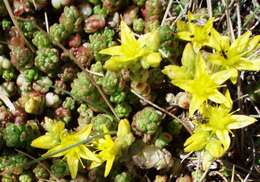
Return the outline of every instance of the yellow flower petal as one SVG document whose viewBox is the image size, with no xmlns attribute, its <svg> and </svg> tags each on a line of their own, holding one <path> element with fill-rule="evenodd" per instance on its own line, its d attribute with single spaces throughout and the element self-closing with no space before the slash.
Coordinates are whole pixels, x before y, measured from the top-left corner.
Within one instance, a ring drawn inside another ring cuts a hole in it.
<svg viewBox="0 0 260 182">
<path fill-rule="evenodd" d="M 213 94 L 208 97 L 209 99 L 210 100 L 216 103 L 220 103 L 218 104 L 225 103 L 226 102 L 226 98 L 223 94 L 218 91 L 215 91 Z"/>
<path fill-rule="evenodd" d="M 113 143 L 113 141 L 111 135 L 110 136 L 109 131 L 105 126 L 104 124 L 103 126 L 103 131 L 105 135 L 104 137 L 105 139 L 106 140 L 112 143 Z"/>
<path fill-rule="evenodd" d="M 227 69 L 227 71 L 229 71 L 231 76 L 230 79 L 233 84 L 236 84 L 237 80 L 238 72 L 236 69 L 232 68 L 231 69 Z"/>
<path fill-rule="evenodd" d="M 65 150 L 67 151 L 60 152 L 54 155 L 52 155 L 52 154 L 57 152 L 69 146 L 70 145 L 72 144 L 63 143 L 63 144 L 58 145 L 50 149 L 44 154 L 41 156 L 46 157 L 51 155 L 51 157 L 60 157 L 64 155 L 70 151 L 71 150 Z"/>
<path fill-rule="evenodd" d="M 41 136 L 37 138 L 32 141 L 31 146 L 34 147 L 44 149 L 49 149 L 59 144 L 60 141 L 58 140 L 54 137 L 51 135 L 47 134 L 42 136 Z"/>
<path fill-rule="evenodd" d="M 78 140 L 83 140 L 87 138 L 91 132 L 92 128 L 92 124 L 88 124 L 83 127 L 77 132 L 72 136 L 77 137 L 80 139 Z"/>
<path fill-rule="evenodd" d="M 183 32 L 178 32 L 177 35 L 178 38 L 184 40 L 188 41 L 192 41 L 192 37 L 194 36 L 191 32 L 185 31 L 181 31 Z"/>
<path fill-rule="evenodd" d="M 230 78 L 232 76 L 229 70 L 222 70 L 224 71 L 220 71 L 215 73 L 211 75 L 211 79 L 215 81 L 214 82 L 218 84 L 219 85 L 220 85 Z"/>
<path fill-rule="evenodd" d="M 226 105 L 224 106 L 230 109 L 232 109 L 233 105 L 233 102 L 231 98 L 229 90 L 227 89 L 225 94 L 226 100 L 223 104 Z"/>
<path fill-rule="evenodd" d="M 45 122 L 44 127 L 47 131 L 46 134 L 37 138 L 32 141 L 31 146 L 44 149 L 49 149 L 59 144 L 60 142 L 60 136 L 64 131 L 65 125 L 63 122 L 59 121 L 57 122 L 52 120 L 48 118 L 45 118 Z"/>
<path fill-rule="evenodd" d="M 100 162 L 102 161 L 97 157 L 97 156 L 96 154 L 89 150 L 86 146 L 82 145 L 79 147 L 80 151 L 79 154 L 81 158 L 93 161 Z"/>
<path fill-rule="evenodd" d="M 257 35 L 253 37 L 250 41 L 247 48 L 246 53 L 249 53 L 259 46 L 260 39 L 260 35 Z"/>
<path fill-rule="evenodd" d="M 100 166 L 101 164 L 102 166 L 103 161 L 99 162 L 94 161 L 90 164 L 89 169 L 93 169 Z"/>
<path fill-rule="evenodd" d="M 183 66 L 188 68 L 190 70 L 194 71 L 195 67 L 195 60 L 196 56 L 192 46 L 189 42 L 185 47 L 183 52 L 181 61 Z"/>
<path fill-rule="evenodd" d="M 117 55 L 115 56 L 122 55 L 122 53 L 121 46 L 112 46 L 114 47 L 107 48 L 100 51 L 99 53 L 102 54 L 110 55 L 114 56 Z"/>
<path fill-rule="evenodd" d="M 206 150 L 214 157 L 217 158 L 221 157 L 224 153 L 225 152 L 223 146 L 222 148 L 222 143 L 220 141 L 213 138 L 212 139 L 211 138 L 206 146 Z"/>
<path fill-rule="evenodd" d="M 246 70 L 255 71 L 259 71 L 260 69 L 260 65 L 256 64 L 253 64 L 257 62 L 250 61 L 246 59 L 241 58 L 241 59 L 240 63 L 235 67 L 239 70 Z"/>
<path fill-rule="evenodd" d="M 230 145 L 231 141 L 228 131 L 229 130 L 217 130 L 216 133 L 217 138 L 220 140 L 224 147 L 224 150 L 227 151 Z"/>
<path fill-rule="evenodd" d="M 197 131 L 195 129 L 195 132 L 185 141 L 184 146 L 185 147 L 184 150 L 186 152 L 192 152 L 202 150 L 206 145 L 208 141 L 209 133 L 209 132 L 201 130 Z"/>
<path fill-rule="evenodd" d="M 230 44 L 230 38 L 226 36 L 222 36 L 218 31 L 213 28 L 211 30 L 211 34 L 208 45 L 209 46 L 215 49 L 217 50 L 215 51 L 221 52 L 223 50 L 227 50 L 229 48 Z"/>
<path fill-rule="evenodd" d="M 114 160 L 115 160 L 115 156 L 111 156 L 111 158 L 107 160 L 105 168 L 105 172 L 104 175 L 106 178 L 109 174 L 112 168 Z"/>
<path fill-rule="evenodd" d="M 219 65 L 225 65 L 227 60 L 222 56 L 216 53 L 217 54 L 212 54 L 208 55 L 207 60 L 214 64 Z"/>
<path fill-rule="evenodd" d="M 194 51 L 197 53 L 198 53 L 203 46 L 204 45 L 198 42 L 194 42 L 192 43 Z"/>
<path fill-rule="evenodd" d="M 209 33 L 212 31 L 213 27 L 214 19 L 216 19 L 212 17 L 212 19 L 211 17 L 203 27 L 204 31 L 204 32 L 207 34 L 203 36 L 209 36 Z"/>
<path fill-rule="evenodd" d="M 69 168 L 72 179 L 75 179 L 77 175 L 78 170 L 78 166 L 79 160 L 78 156 L 77 156 L 73 153 L 68 153 L 66 156 L 67 163 Z"/>
<path fill-rule="evenodd" d="M 196 110 L 198 110 L 205 100 L 202 98 L 198 96 L 194 95 L 193 95 L 190 103 L 189 110 L 189 116 L 192 116 Z"/>
<path fill-rule="evenodd" d="M 176 23 L 177 29 L 177 31 L 180 32 L 184 31 L 188 31 L 188 25 L 183 21 L 179 20 L 178 19 Z"/>
<path fill-rule="evenodd" d="M 228 129 L 239 129 L 245 127 L 254 123 L 257 121 L 255 118 L 243 115 L 232 115 L 231 118 L 235 121 L 233 122 L 228 125 Z"/>
<path fill-rule="evenodd" d="M 166 65 L 162 71 L 162 73 L 163 73 L 168 76 L 172 81 L 173 79 L 173 83 L 174 85 L 174 80 L 187 80 L 192 79 L 192 73 L 188 71 L 185 67 L 182 67 L 174 65 L 168 65 L 167 67 Z"/>
<path fill-rule="evenodd" d="M 207 75 L 207 69 L 206 64 L 200 52 L 199 52 L 197 56 L 196 65 L 196 71 L 195 76 L 196 78 L 203 77 L 206 73 Z"/>
<path fill-rule="evenodd" d="M 260 54 L 258 57 L 251 59 L 251 61 L 254 65 L 255 66 L 259 69 L 258 70 L 259 72 L 260 64 Z"/>
<path fill-rule="evenodd" d="M 142 66 L 144 69 L 148 69 L 150 67 L 157 67 L 159 66 L 162 59 L 160 53 L 154 52 L 153 52 L 142 58 L 141 62 Z"/>
<path fill-rule="evenodd" d="M 129 46 L 135 46 L 135 48 L 138 43 L 136 39 L 135 38 L 134 34 L 124 21 L 121 21 L 120 27 L 121 31 L 121 44 Z"/>
<path fill-rule="evenodd" d="M 242 35 L 235 40 L 230 47 L 230 49 L 234 50 L 239 53 L 242 53 L 247 48 L 249 41 L 250 35 L 251 37 L 251 33 L 252 32 L 248 31 Z"/>
<path fill-rule="evenodd" d="M 121 61 L 122 58 L 118 56 L 114 56 L 110 58 L 110 59 L 105 62 L 104 68 L 111 71 L 117 71 L 125 67 L 127 64 L 125 64 L 122 62 Z"/>
<path fill-rule="evenodd" d="M 130 133 L 131 133 L 131 128 L 128 120 L 127 119 L 124 119 L 120 120 L 120 121 L 118 125 L 117 137 L 123 137 Z"/>
<path fill-rule="evenodd" d="M 157 51 L 160 45 L 160 35 L 158 30 L 154 30 L 156 31 L 153 31 L 149 33 L 147 33 L 141 36 L 138 40 L 139 44 L 140 42 L 141 47 L 145 49 L 148 52 L 152 52 Z"/>
</svg>

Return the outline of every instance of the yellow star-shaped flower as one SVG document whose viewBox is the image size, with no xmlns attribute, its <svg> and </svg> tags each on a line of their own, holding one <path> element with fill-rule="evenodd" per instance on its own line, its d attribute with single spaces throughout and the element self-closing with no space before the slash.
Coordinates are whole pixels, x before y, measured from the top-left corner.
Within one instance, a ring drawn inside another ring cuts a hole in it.
<svg viewBox="0 0 260 182">
<path fill-rule="evenodd" d="M 141 61 L 141 65 L 146 69 L 150 67 L 158 67 L 161 61 L 161 56 L 159 52 L 157 52 L 160 44 L 159 33 L 157 30 L 140 36 L 140 37 L 137 41 L 134 34 L 131 30 L 126 24 L 123 20 L 120 25 L 121 35 L 121 45 L 108 48 L 101 50 L 100 53 L 101 54 L 111 55 L 112 57 L 108 60 L 106 62 L 104 66 L 107 69 L 113 71 L 117 71 L 121 69 L 129 66 L 136 63 L 137 61 Z"/>
</svg>

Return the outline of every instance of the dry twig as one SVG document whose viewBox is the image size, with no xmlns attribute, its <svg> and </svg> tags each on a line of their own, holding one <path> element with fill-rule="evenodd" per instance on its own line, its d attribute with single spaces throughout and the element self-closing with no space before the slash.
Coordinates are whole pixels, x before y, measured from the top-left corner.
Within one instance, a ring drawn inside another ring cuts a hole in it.
<svg viewBox="0 0 260 182">
<path fill-rule="evenodd" d="M 173 2 L 173 0 L 170 0 L 167 6 L 166 10 L 164 14 L 164 16 L 161 23 L 161 26 L 163 26 L 166 20 L 168 15 Z"/>
<path fill-rule="evenodd" d="M 2 100 L 7 107 L 8 107 L 11 112 L 14 112 L 16 110 L 15 107 L 11 101 L 5 94 L 0 91 L 0 100 Z"/>
<path fill-rule="evenodd" d="M 212 4 L 211 0 L 207 0 L 207 4 L 208 14 L 211 19 L 212 16 Z"/>
<path fill-rule="evenodd" d="M 235 39 L 233 27 L 230 15 L 229 6 L 226 2 L 226 0 L 222 0 L 222 2 L 225 8 L 225 13 L 227 21 L 227 26 L 230 34 L 231 40 L 232 43 Z"/>
<path fill-rule="evenodd" d="M 181 120 L 176 116 L 163 108 L 159 106 L 148 100 L 133 90 L 131 88 L 131 92 L 141 99 L 145 102 L 161 111 L 177 120 L 180 124 L 181 123 L 190 134 L 192 133 L 193 127 L 192 123 L 188 122 L 190 123 L 184 122 L 186 121 Z"/>
<path fill-rule="evenodd" d="M 236 6 L 237 20 L 237 36 L 239 37 L 241 34 L 241 28 L 242 30 L 241 21 L 240 6 L 240 1 L 238 0 L 237 1 Z"/>
<path fill-rule="evenodd" d="M 47 12 L 44 12 L 45 21 L 46 29 L 47 33 L 49 33 L 49 25 Z"/>
</svg>

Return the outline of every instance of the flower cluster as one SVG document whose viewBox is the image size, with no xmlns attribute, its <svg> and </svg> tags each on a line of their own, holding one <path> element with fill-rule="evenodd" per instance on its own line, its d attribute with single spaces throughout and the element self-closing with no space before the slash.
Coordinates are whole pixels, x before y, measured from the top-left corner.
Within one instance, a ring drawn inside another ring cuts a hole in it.
<svg viewBox="0 0 260 182">
<path fill-rule="evenodd" d="M 121 151 L 124 150 L 133 143 L 134 137 L 130 129 L 130 125 L 127 119 L 120 120 L 118 128 L 116 140 L 113 140 L 106 126 L 102 124 L 103 128 L 103 133 L 104 137 L 100 137 L 99 139 L 92 141 L 93 146 L 90 145 L 89 143 L 85 144 L 87 139 L 91 136 L 92 130 L 92 124 L 86 125 L 79 130 L 74 132 L 68 132 L 65 128 L 64 123 L 60 121 L 56 121 L 46 118 L 44 126 L 46 131 L 45 135 L 41 136 L 37 138 L 32 141 L 31 146 L 38 148 L 45 149 L 49 149 L 42 157 L 59 157 L 64 156 L 64 158 L 67 162 L 71 176 L 74 179 L 77 175 L 79 163 L 83 165 L 82 159 L 88 160 L 92 161 L 90 168 L 94 168 L 100 166 L 103 162 L 107 162 L 106 163 L 105 177 L 108 176 L 113 164 L 114 160 L 119 156 Z M 93 147 L 97 149 L 98 154 L 88 149 Z M 76 146 L 72 145 L 79 144 Z"/>
<path fill-rule="evenodd" d="M 188 19 L 188 23 L 181 21 L 177 21 L 177 36 L 181 39 L 190 42 L 186 44 L 182 57 L 181 66 L 173 65 L 169 65 L 164 68 L 163 72 L 171 79 L 171 83 L 191 94 L 191 99 L 189 109 L 189 116 L 192 117 L 197 114 L 201 115 L 206 124 L 201 120 L 194 120 L 195 126 L 192 136 L 188 138 L 184 145 L 186 152 L 199 151 L 204 151 L 203 156 L 204 168 L 208 167 L 210 161 L 215 158 L 221 157 L 228 149 L 230 145 L 230 138 L 229 133 L 231 129 L 237 129 L 245 127 L 255 122 L 257 119 L 243 115 L 236 115 L 231 112 L 233 104 L 227 86 L 224 84 L 229 80 L 235 83 L 238 76 L 238 71 L 245 70 L 259 71 L 260 67 L 259 62 L 256 57 L 252 56 L 257 49 L 260 40 L 258 35 L 250 39 L 251 32 L 247 32 L 236 39 L 234 42 L 230 43 L 230 38 L 222 35 L 214 29 L 213 24 L 214 19 L 212 18 L 205 23 L 197 22 L 193 15 L 189 12 Z M 211 51 L 204 50 L 205 46 L 211 48 Z M 226 90 L 226 96 L 221 93 L 221 90 Z"/>
</svg>

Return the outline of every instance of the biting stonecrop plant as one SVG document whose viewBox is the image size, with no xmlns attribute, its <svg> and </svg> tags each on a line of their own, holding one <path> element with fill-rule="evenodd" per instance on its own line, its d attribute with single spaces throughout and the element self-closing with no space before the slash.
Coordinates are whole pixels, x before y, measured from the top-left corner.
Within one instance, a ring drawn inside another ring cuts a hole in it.
<svg viewBox="0 0 260 182">
<path fill-rule="evenodd" d="M 195 128 L 191 137 L 187 139 L 184 145 L 186 152 L 202 151 L 203 157 L 203 165 L 206 169 L 211 161 L 216 158 L 223 156 L 230 146 L 230 139 L 229 132 L 233 129 L 237 129 L 245 127 L 255 122 L 256 119 L 243 115 L 236 115 L 231 112 L 233 104 L 227 86 L 224 84 L 230 79 L 232 83 L 236 83 L 238 72 L 243 70 L 256 71 L 260 70 L 259 58 L 255 53 L 259 48 L 260 35 L 250 38 L 251 33 L 249 31 L 239 37 L 231 43 L 230 37 L 222 35 L 213 28 L 214 17 L 205 22 L 196 20 L 196 17 L 189 13 L 188 16 L 188 23 L 181 21 L 177 21 L 177 37 L 182 40 L 188 41 L 184 49 L 181 61 L 182 66 L 172 65 L 167 66 L 161 71 L 170 78 L 172 84 L 186 91 L 191 95 L 191 99 L 189 109 L 189 117 L 196 118 L 192 116 L 200 115 L 206 123 L 199 120 L 194 120 Z M 118 71 L 124 68 L 130 68 L 136 64 L 141 64 L 144 69 L 151 67 L 159 67 L 161 60 L 161 56 L 157 49 L 160 42 L 157 29 L 142 36 L 137 40 L 128 26 L 123 22 L 121 22 L 121 45 L 108 48 L 100 51 L 101 54 L 111 55 L 111 57 L 105 64 L 106 69 L 114 71 Z M 227 90 L 225 95 L 220 91 Z M 210 48 L 210 51 L 206 51 L 205 47 Z"/>
<path fill-rule="evenodd" d="M 232 83 L 236 83 L 239 71 L 247 70 L 254 71 L 260 71 L 260 60 L 256 53 L 259 48 L 260 35 L 250 38 L 251 33 L 247 32 L 239 37 L 231 43 L 230 38 L 222 35 L 213 28 L 214 18 L 210 18 L 207 22 L 197 21 L 195 16 L 190 13 L 188 15 L 188 23 L 178 20 L 176 37 L 187 42 L 183 52 L 180 66 L 174 65 L 165 66 L 162 72 L 170 78 L 172 84 L 184 90 L 190 96 L 189 111 L 189 116 L 193 121 L 195 128 L 192 135 L 188 138 L 184 144 L 184 152 L 201 152 L 204 169 L 208 168 L 211 162 L 215 159 L 223 156 L 230 146 L 231 141 L 230 134 L 232 129 L 237 129 L 245 127 L 255 122 L 257 120 L 248 116 L 235 114 L 232 110 L 233 104 L 226 82 L 230 80 Z M 111 133 L 113 129 L 109 128 L 110 120 L 101 125 L 99 120 L 105 116 L 100 116 L 92 118 L 88 118 L 91 122 L 83 125 L 76 131 L 67 131 L 63 122 L 46 119 L 44 127 L 47 132 L 32 142 L 31 146 L 48 150 L 42 157 L 59 157 L 64 156 L 67 162 L 72 178 L 76 178 L 80 162 L 84 168 L 83 159 L 91 161 L 89 168 L 95 168 L 105 163 L 105 169 L 104 176 L 107 177 L 111 171 L 114 161 L 119 158 L 124 151 L 134 142 L 135 138 L 131 131 L 130 125 L 127 119 L 122 119 L 118 124 L 117 136 L 111 138 Z M 160 36 L 159 29 L 155 28 L 150 32 L 143 35 L 135 35 L 123 20 L 120 25 L 120 45 L 116 45 L 96 52 L 96 54 L 112 56 L 104 63 L 104 68 L 108 70 L 107 74 L 102 78 L 95 78 L 98 84 L 101 85 L 105 92 L 111 96 L 110 101 L 121 105 L 115 109 L 117 113 L 121 114 L 120 119 L 128 115 L 127 108 L 122 105 L 125 95 L 116 95 L 116 98 L 113 97 L 117 90 L 117 80 L 114 73 L 127 69 L 133 72 L 138 72 L 152 68 L 159 67 L 162 60 L 160 49 Z M 144 133 L 142 128 L 147 128 L 147 122 L 151 119 L 151 115 L 148 114 L 149 119 L 134 117 L 132 124 L 134 131 Z M 78 84 L 74 81 L 72 85 L 72 92 L 78 93 L 78 90 L 82 90 L 82 85 Z M 151 122 L 153 131 L 149 127 L 149 132 L 155 132 L 159 125 L 157 115 L 155 119 L 156 123 Z M 101 62 L 96 62 L 97 70 L 93 67 L 94 71 L 103 72 Z M 104 133 L 96 137 L 94 133 Z M 91 137 L 95 138 L 84 143 Z M 80 89 L 74 89 L 78 85 Z M 145 112 L 152 110 L 147 108 Z M 82 72 L 83 79 L 86 80 Z M 107 81 L 112 79 L 113 82 Z"/>
<path fill-rule="evenodd" d="M 239 37 L 231 43 L 230 37 L 222 35 L 213 28 L 214 17 L 205 22 L 196 20 L 196 17 L 188 12 L 188 23 L 181 21 L 177 21 L 177 37 L 182 40 L 188 41 L 184 49 L 181 61 L 182 66 L 172 65 L 167 66 L 161 71 L 170 78 L 172 84 L 186 91 L 191 95 L 191 99 L 189 107 L 189 117 L 196 118 L 192 116 L 201 115 L 205 123 L 199 120 L 194 120 L 195 128 L 191 137 L 188 138 L 184 145 L 186 152 L 202 151 L 203 157 L 203 167 L 207 168 L 211 161 L 224 155 L 230 145 L 230 135 L 231 129 L 237 129 L 245 127 L 255 122 L 256 119 L 243 115 L 236 115 L 231 112 L 233 104 L 227 87 L 225 84 L 229 79 L 232 83 L 236 83 L 238 72 L 243 70 L 256 71 L 260 71 L 259 57 L 255 54 L 259 47 L 260 35 L 250 38 L 251 33 L 248 31 Z M 121 22 L 121 45 L 108 48 L 100 51 L 101 54 L 111 55 L 111 57 L 105 64 L 106 69 L 114 71 L 118 71 L 124 68 L 130 68 L 136 64 L 141 64 L 144 69 L 151 67 L 159 67 L 161 60 L 161 56 L 157 49 L 160 42 L 157 29 L 142 36 L 136 41 L 134 34 L 124 22 Z M 220 91 L 227 90 L 225 95 Z M 210 51 L 206 51 L 205 47 L 210 48 Z"/>
<path fill-rule="evenodd" d="M 259 35 L 250 38 L 251 34 L 249 31 L 240 36 L 231 43 L 230 37 L 221 35 L 213 26 L 214 18 L 210 18 L 207 22 L 196 21 L 196 19 L 190 12 L 188 15 L 188 23 L 181 21 L 177 21 L 177 37 L 182 40 L 188 41 L 184 49 L 181 61 L 181 66 L 173 65 L 169 65 L 164 68 L 162 72 L 170 78 L 172 84 L 186 91 L 191 95 L 191 99 L 189 109 L 189 117 L 194 118 L 199 115 L 201 119 L 192 119 L 195 126 L 193 133 L 186 141 L 184 145 L 184 152 L 201 152 L 203 168 L 207 169 L 213 160 L 222 156 L 228 150 L 231 141 L 229 133 L 233 134 L 231 130 L 245 127 L 255 122 L 255 118 L 244 115 L 233 114 L 237 111 L 232 112 L 233 103 L 228 89 L 225 83 L 229 80 L 235 84 L 237 80 L 239 71 L 260 71 L 259 56 L 258 54 L 260 37 Z M 226 95 L 220 92 L 226 90 Z M 202 49 L 206 47 L 208 49 Z"/>
<path fill-rule="evenodd" d="M 127 119 L 120 120 L 116 137 L 113 139 L 110 134 L 111 132 L 103 124 L 103 136 L 100 136 L 95 140 L 92 124 L 88 124 L 81 128 L 77 131 L 70 132 L 66 130 L 65 125 L 62 121 L 52 120 L 46 117 L 44 127 L 47 132 L 44 135 L 37 138 L 32 141 L 31 146 L 38 148 L 45 149 L 49 150 L 41 157 L 60 157 L 64 156 L 64 158 L 67 162 L 71 176 L 74 180 L 76 178 L 79 166 L 79 162 L 84 169 L 84 165 L 82 159 L 88 160 L 92 162 L 90 166 L 91 169 L 97 167 L 106 162 L 106 164 L 104 176 L 107 177 L 112 168 L 114 161 L 120 156 L 121 152 L 129 147 L 135 140 L 134 136 L 131 132 L 129 123 Z M 89 137 L 93 137 L 94 139 L 86 143 L 81 143 L 89 139 Z M 75 144 L 79 145 L 73 146 Z"/>
</svg>

